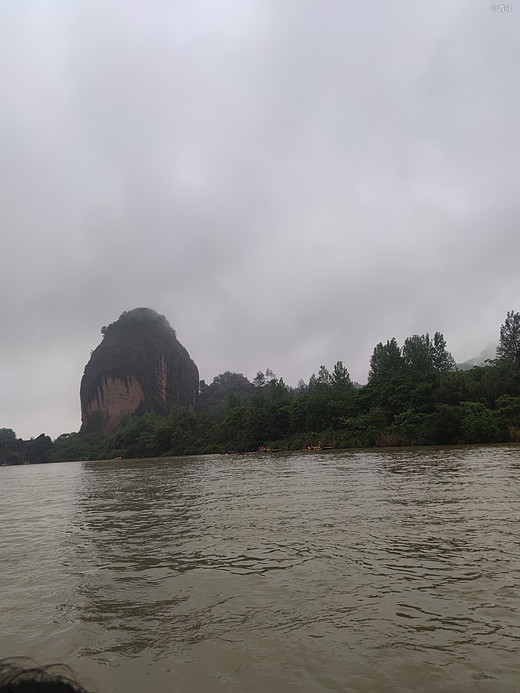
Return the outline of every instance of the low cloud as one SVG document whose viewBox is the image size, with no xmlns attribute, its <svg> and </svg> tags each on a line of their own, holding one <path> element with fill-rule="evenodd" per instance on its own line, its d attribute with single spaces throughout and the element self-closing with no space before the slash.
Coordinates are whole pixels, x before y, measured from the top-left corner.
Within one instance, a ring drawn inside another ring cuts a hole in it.
<svg viewBox="0 0 520 693">
<path fill-rule="evenodd" d="M 400 343 L 410 334 L 442 331 L 457 362 L 470 358 L 496 340 L 507 310 L 519 309 L 520 277 L 516 265 L 520 241 L 515 187 L 520 145 L 517 129 L 520 106 L 515 67 L 520 57 L 518 13 L 495 13 L 468 0 L 424 6 L 410 1 L 389 5 L 379 0 L 363 6 L 329 2 L 194 2 L 106 3 L 79 0 L 73 3 L 17 4 L 3 7 L 0 25 L 0 79 L 3 97 L 0 166 L 3 242 L 0 424 L 28 438 L 44 431 L 53 436 L 79 428 L 79 385 L 84 365 L 100 339 L 99 328 L 135 306 L 149 306 L 166 315 L 207 381 L 226 369 L 252 376 L 269 366 L 290 385 L 341 358 L 355 380 L 364 382 L 374 344 L 395 336 Z"/>
</svg>

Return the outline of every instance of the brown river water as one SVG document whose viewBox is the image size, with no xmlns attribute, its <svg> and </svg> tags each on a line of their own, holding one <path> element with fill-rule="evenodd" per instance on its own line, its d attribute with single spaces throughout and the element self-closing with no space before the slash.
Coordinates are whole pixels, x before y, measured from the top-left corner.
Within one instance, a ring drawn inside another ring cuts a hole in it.
<svg viewBox="0 0 520 693">
<path fill-rule="evenodd" d="M 477 447 L 259 454 L 56 464 L 0 468 L 0 656 L 29 655 L 44 663 L 59 661 L 71 665 L 87 687 L 100 693 L 149 691 L 171 693 L 239 692 L 243 693 L 353 691 L 519 692 L 520 684 L 520 446 Z"/>
</svg>

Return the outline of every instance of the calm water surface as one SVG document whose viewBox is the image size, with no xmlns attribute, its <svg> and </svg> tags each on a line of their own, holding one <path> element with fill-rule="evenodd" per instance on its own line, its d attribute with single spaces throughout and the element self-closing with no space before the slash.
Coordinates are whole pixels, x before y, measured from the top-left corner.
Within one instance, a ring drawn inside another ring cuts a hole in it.
<svg viewBox="0 0 520 693">
<path fill-rule="evenodd" d="M 520 692 L 520 446 L 391 450 L 220 456 L 58 464 L 0 468 L 0 651 L 2 656 L 26 654 L 43 661 L 69 662 L 88 685 L 100 693 L 149 691 L 189 693 L 202 692 L 443 691 Z"/>
</svg>

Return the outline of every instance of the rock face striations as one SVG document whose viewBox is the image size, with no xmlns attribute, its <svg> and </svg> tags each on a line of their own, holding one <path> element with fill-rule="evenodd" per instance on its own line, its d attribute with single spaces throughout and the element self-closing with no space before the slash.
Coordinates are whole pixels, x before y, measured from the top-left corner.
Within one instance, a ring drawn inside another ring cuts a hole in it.
<svg viewBox="0 0 520 693">
<path fill-rule="evenodd" d="M 198 369 L 186 350 L 178 341 L 175 334 L 165 317 L 148 308 L 138 308 L 123 313 L 117 321 L 101 329 L 104 337 L 101 343 L 92 353 L 90 361 L 85 368 L 80 390 L 82 421 L 81 432 L 100 429 L 107 434 L 116 428 L 125 413 L 139 415 L 149 412 L 167 415 L 173 405 L 194 406 L 199 388 L 199 378 Z"/>
</svg>

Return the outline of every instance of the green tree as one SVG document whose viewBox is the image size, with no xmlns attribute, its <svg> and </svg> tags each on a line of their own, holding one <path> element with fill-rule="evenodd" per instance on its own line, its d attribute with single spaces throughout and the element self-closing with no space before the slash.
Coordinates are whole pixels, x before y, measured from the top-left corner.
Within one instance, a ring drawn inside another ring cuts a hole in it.
<svg viewBox="0 0 520 693">
<path fill-rule="evenodd" d="M 464 438 L 464 442 L 477 444 L 484 443 L 496 442 L 500 439 L 499 431 L 494 419 L 493 414 L 483 403 L 477 402 L 464 402 L 459 405 L 462 412 L 461 429 Z"/>
<path fill-rule="evenodd" d="M 265 375 L 267 383 L 269 383 L 273 380 L 276 379 L 276 376 L 274 372 L 270 368 L 266 368 Z"/>
<path fill-rule="evenodd" d="M 402 348 L 402 353 L 404 362 L 408 369 L 416 375 L 423 375 L 432 371 L 433 367 L 432 351 L 430 339 L 428 334 L 424 335 L 414 335 L 406 339 Z"/>
<path fill-rule="evenodd" d="M 451 353 L 447 351 L 445 338 L 439 331 L 434 334 L 433 342 L 431 344 L 431 357 L 434 370 L 439 373 L 443 373 L 456 370 L 455 361 Z"/>
<path fill-rule="evenodd" d="M 353 388 L 353 385 L 347 368 L 343 365 L 342 361 L 338 361 L 335 365 L 331 375 L 331 382 L 333 389 L 337 392 L 351 392 Z"/>
<path fill-rule="evenodd" d="M 451 406 L 444 403 L 436 405 L 434 411 L 426 417 L 423 427 L 424 443 L 429 444 L 455 444 L 461 441 L 461 423 L 463 412 L 463 408 L 456 406 Z M 466 420 L 466 428 L 468 423 Z"/>
<path fill-rule="evenodd" d="M 330 373 L 327 368 L 323 365 L 321 365 L 318 372 L 317 376 L 313 373 L 309 381 L 309 391 L 312 392 L 317 390 L 324 391 L 331 385 L 332 381 L 332 377 Z"/>
<path fill-rule="evenodd" d="M 283 407 L 288 416 L 288 431 L 291 436 L 298 433 L 304 433 L 306 429 L 308 401 L 308 397 L 304 395 L 299 395 L 293 399 Z"/>
<path fill-rule="evenodd" d="M 455 363 L 451 354 L 447 351 L 445 339 L 441 333 L 436 332 L 432 340 L 428 333 L 421 335 L 414 335 L 406 339 L 403 345 L 402 354 L 405 364 L 415 375 L 425 375 L 431 373 L 442 373 L 455 369 Z"/>
<path fill-rule="evenodd" d="M 401 371 L 403 367 L 403 361 L 400 349 L 395 338 L 391 338 L 384 346 L 381 342 L 376 345 L 370 360 L 369 382 L 380 381 L 388 378 L 392 375 Z"/>
<path fill-rule="evenodd" d="M 520 442 L 520 397 L 513 397 L 510 395 L 504 395 L 497 400 L 497 407 L 494 413 L 496 421 L 501 433 L 501 440 L 511 440 L 516 442 Z"/>
<path fill-rule="evenodd" d="M 256 391 L 262 388 L 256 388 L 244 375 L 227 371 L 225 373 L 215 376 L 212 383 L 208 385 L 202 381 L 199 396 L 197 403 L 197 411 L 210 414 L 218 420 L 222 421 L 225 417 L 226 413 L 226 399 L 230 393 L 234 393 L 245 399 L 251 396 Z"/>
<path fill-rule="evenodd" d="M 105 447 L 106 438 L 103 434 L 97 433 L 91 433 L 81 434 L 73 432 L 60 435 L 54 442 L 52 451 L 50 450 L 47 442 L 40 436 L 38 446 L 47 447 L 49 454 L 48 459 L 43 461 L 59 462 L 79 460 L 93 460 L 107 458 Z"/>
<path fill-rule="evenodd" d="M 384 411 L 377 407 L 373 407 L 366 413 L 350 418 L 343 419 L 344 434 L 350 445 L 361 447 L 371 447 L 375 445 L 378 438 L 388 425 L 387 419 Z"/>
<path fill-rule="evenodd" d="M 265 374 L 261 371 L 258 371 L 256 375 L 253 380 L 253 382 L 254 386 L 260 388 L 265 386 L 266 384 L 266 378 Z"/>
<path fill-rule="evenodd" d="M 331 396 L 332 386 L 332 376 L 325 366 L 321 365 L 317 375 L 313 373 L 309 381 L 308 392 L 306 399 L 306 408 L 307 412 L 306 421 L 306 427 L 307 431 L 321 431 L 326 429 L 329 424 L 329 404 Z"/>
<path fill-rule="evenodd" d="M 508 311 L 505 321 L 500 330 L 500 340 L 497 349 L 497 357 L 510 364 L 516 366 L 520 366 L 520 313 L 512 311 Z"/>
<path fill-rule="evenodd" d="M 16 434 L 12 429 L 8 428 L 0 428 L 0 443 L 4 444 L 16 440 Z"/>
<path fill-rule="evenodd" d="M 38 463 L 45 463 L 49 461 L 54 449 L 53 443 L 50 437 L 42 433 L 41 435 L 34 439 L 26 440 L 27 452 L 27 458 L 31 464 Z"/>
</svg>

